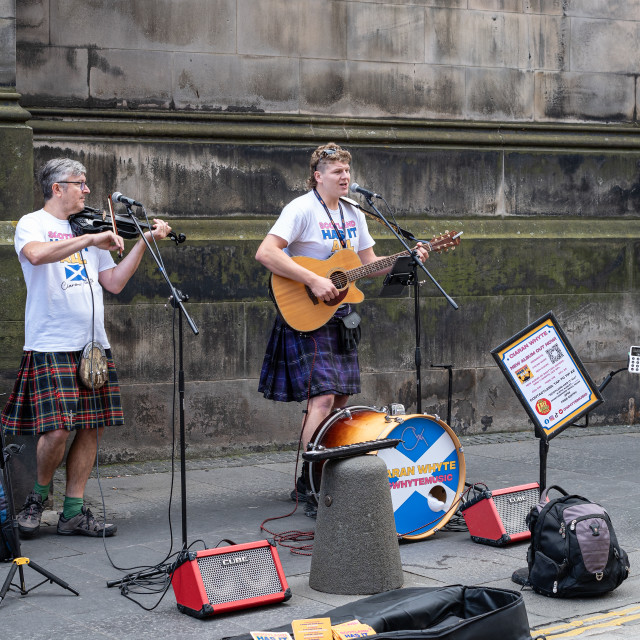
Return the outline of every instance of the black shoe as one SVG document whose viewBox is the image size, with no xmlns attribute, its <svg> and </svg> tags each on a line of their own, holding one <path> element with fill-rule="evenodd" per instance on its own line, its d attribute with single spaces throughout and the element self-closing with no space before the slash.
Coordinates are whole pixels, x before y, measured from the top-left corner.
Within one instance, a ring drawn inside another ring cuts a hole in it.
<svg viewBox="0 0 640 640">
<path fill-rule="evenodd" d="M 42 497 L 39 493 L 32 491 L 26 498 L 24 505 L 17 518 L 18 529 L 21 537 L 31 538 L 35 536 L 39 533 L 42 514 L 44 509 Z"/>
<path fill-rule="evenodd" d="M 290 493 L 291 500 L 295 502 L 296 500 L 300 503 L 304 503 L 309 501 L 311 497 L 311 491 L 307 485 L 305 480 L 302 475 L 296 480 L 296 488 Z"/>
<path fill-rule="evenodd" d="M 91 511 L 83 505 L 80 513 L 71 518 L 67 519 L 61 514 L 57 526 L 57 533 L 60 535 L 82 535 L 94 537 L 105 536 L 109 537 L 115 534 L 117 530 L 117 525 L 96 520 Z"/>
</svg>

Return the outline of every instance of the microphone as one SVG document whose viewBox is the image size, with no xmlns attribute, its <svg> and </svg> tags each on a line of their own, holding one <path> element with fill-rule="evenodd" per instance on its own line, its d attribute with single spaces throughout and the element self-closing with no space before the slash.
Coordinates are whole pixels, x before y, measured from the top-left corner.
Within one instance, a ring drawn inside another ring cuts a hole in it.
<svg viewBox="0 0 640 640">
<path fill-rule="evenodd" d="M 363 195 L 368 198 L 382 198 L 382 196 L 366 189 L 360 186 L 356 183 L 352 183 L 350 187 L 350 191 L 354 193 L 359 193 Z"/>
<path fill-rule="evenodd" d="M 139 202 L 125 196 L 119 192 L 115 192 L 111 194 L 112 201 L 119 202 L 131 206 L 137 206 L 142 207 L 143 205 Z"/>
</svg>

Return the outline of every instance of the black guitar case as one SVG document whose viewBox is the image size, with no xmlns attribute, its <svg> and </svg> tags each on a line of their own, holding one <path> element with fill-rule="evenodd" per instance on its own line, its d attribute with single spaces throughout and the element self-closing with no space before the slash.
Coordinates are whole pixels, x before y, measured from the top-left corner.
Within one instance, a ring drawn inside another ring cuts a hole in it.
<svg viewBox="0 0 640 640">
<path fill-rule="evenodd" d="M 504 589 L 454 585 L 444 587 L 400 589 L 382 593 L 339 607 L 313 617 L 329 617 L 333 625 L 356 619 L 371 626 L 376 632 L 375 639 L 418 640 L 423 639 L 458 640 L 532 640 L 523 598 L 520 593 Z M 291 625 L 274 629 L 259 629 L 263 631 L 287 631 L 293 636 Z M 246 634 L 222 640 L 251 640 L 251 636 Z"/>
</svg>

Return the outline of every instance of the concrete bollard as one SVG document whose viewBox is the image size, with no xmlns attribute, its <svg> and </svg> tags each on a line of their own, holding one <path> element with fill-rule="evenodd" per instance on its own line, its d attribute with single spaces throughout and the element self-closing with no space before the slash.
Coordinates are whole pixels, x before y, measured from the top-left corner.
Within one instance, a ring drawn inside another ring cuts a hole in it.
<svg viewBox="0 0 640 640">
<path fill-rule="evenodd" d="M 383 460 L 374 455 L 363 455 L 356 457 L 327 461 L 323 469 L 309 581 L 310 587 L 321 592 L 340 594 L 373 594 L 403 587 L 403 573 L 388 481 L 387 468 Z"/>
</svg>

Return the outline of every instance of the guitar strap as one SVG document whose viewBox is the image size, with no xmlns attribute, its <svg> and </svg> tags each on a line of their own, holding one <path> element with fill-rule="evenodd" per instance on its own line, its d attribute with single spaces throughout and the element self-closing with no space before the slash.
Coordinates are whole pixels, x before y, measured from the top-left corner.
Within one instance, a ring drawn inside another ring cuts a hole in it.
<svg viewBox="0 0 640 640">
<path fill-rule="evenodd" d="M 332 217 L 330 212 L 327 206 L 322 198 L 315 188 L 313 190 L 315 195 L 324 209 L 336 232 L 337 237 L 342 245 L 343 249 L 347 249 L 346 239 L 345 241 L 346 231 L 346 225 L 343 211 L 341 203 L 339 201 L 339 209 L 341 217 L 341 221 L 344 232 L 340 232 Z"/>
</svg>

